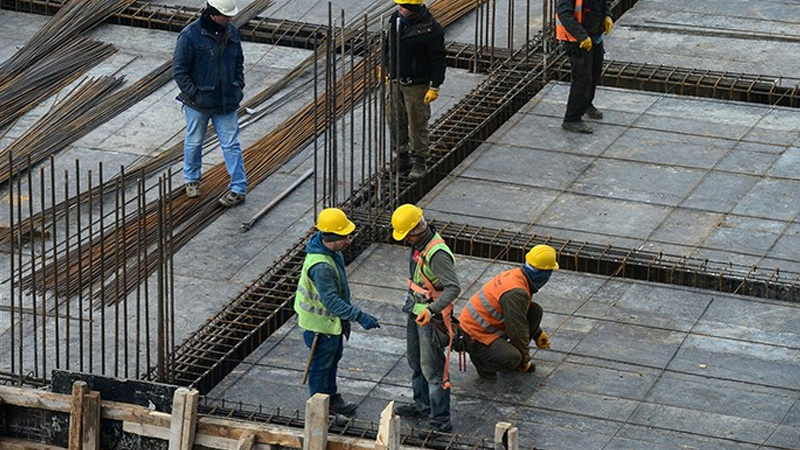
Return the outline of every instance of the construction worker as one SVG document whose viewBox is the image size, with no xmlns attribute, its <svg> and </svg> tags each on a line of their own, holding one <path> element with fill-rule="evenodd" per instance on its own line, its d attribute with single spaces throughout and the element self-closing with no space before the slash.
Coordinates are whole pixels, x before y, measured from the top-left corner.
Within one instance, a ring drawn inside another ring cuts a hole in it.
<svg viewBox="0 0 800 450">
<path fill-rule="evenodd" d="M 455 259 L 452 252 L 434 228 L 425 221 L 422 209 L 412 204 L 404 204 L 395 210 L 392 217 L 393 238 L 399 241 L 403 240 L 412 246 L 410 254 L 408 288 L 403 310 L 407 314 L 407 359 L 412 372 L 413 404 L 396 405 L 395 412 L 404 417 L 429 417 L 428 424 L 433 431 L 450 432 L 452 428 L 450 413 L 450 391 L 444 383 L 446 357 L 443 349 L 448 345 L 435 330 L 432 320 L 444 320 L 452 315 L 452 304 L 457 298 L 461 290 L 455 270 Z"/>
<path fill-rule="evenodd" d="M 461 330 L 467 334 L 466 348 L 481 380 L 495 380 L 497 371 L 509 371 L 533 372 L 536 368 L 529 355 L 529 344 L 532 339 L 538 348 L 543 349 L 550 348 L 550 341 L 547 335 L 540 327 L 543 311 L 541 306 L 532 300 L 532 296 L 540 290 L 548 281 L 553 270 L 558 270 L 557 256 L 554 248 L 546 245 L 536 245 L 526 254 L 526 262 L 520 267 L 502 272 L 484 285 L 481 290 L 474 294 L 459 316 Z"/>
<path fill-rule="evenodd" d="M 187 126 L 184 142 L 184 175 L 186 196 L 192 198 L 201 196 L 202 148 L 209 119 L 213 125 L 221 146 L 227 170 L 231 178 L 230 189 L 217 200 L 222 206 L 233 207 L 245 201 L 247 183 L 242 150 L 239 140 L 239 128 L 237 110 L 242 99 L 244 86 L 243 53 L 239 32 L 232 22 L 238 10 L 233 0 L 209 0 L 200 18 L 183 29 L 178 37 L 172 64 L 172 75 L 180 90 L 178 98 L 182 103 Z"/>
<path fill-rule="evenodd" d="M 426 158 L 430 155 L 428 122 L 431 115 L 430 104 L 438 98 L 440 87 L 445 78 L 446 56 L 444 41 L 444 30 L 427 9 L 423 0 L 393 0 L 398 6 L 387 22 L 387 38 L 384 42 L 383 67 L 388 71 L 389 88 L 387 118 L 389 122 L 393 148 L 397 151 L 396 169 L 403 173 L 408 173 L 409 179 L 415 180 L 423 177 L 426 171 Z"/>
<path fill-rule="evenodd" d="M 330 395 L 329 410 L 334 413 L 349 416 L 355 412 L 357 405 L 351 402 L 346 402 L 338 392 L 336 377 L 339 362 L 342 356 L 344 339 L 349 338 L 351 321 L 358 322 L 365 331 L 380 327 L 376 318 L 351 304 L 350 292 L 342 251 L 349 247 L 355 226 L 339 208 L 327 208 L 320 212 L 316 226 L 318 230 L 305 247 L 306 255 L 296 293 L 294 306 L 300 328 L 304 329 L 304 342 L 311 351 L 308 379 L 310 397 L 319 392 Z"/>
<path fill-rule="evenodd" d="M 556 19 L 556 38 L 561 41 L 570 62 L 572 77 L 568 102 L 562 125 L 563 129 L 572 132 L 591 134 L 594 130 L 591 125 L 583 121 L 584 114 L 591 119 L 602 120 L 604 114 L 593 105 L 597 85 L 601 78 L 604 54 L 603 37 L 611 32 L 614 23 L 608 11 L 607 0 L 558 0 Z"/>
</svg>

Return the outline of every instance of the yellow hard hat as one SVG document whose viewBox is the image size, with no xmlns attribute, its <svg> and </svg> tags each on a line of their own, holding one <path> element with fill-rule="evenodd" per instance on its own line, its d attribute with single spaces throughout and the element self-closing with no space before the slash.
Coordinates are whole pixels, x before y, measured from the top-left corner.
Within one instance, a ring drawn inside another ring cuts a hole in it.
<svg viewBox="0 0 800 450">
<path fill-rule="evenodd" d="M 403 4 L 420 5 L 424 4 L 424 0 L 392 0 L 397 4 Z"/>
<path fill-rule="evenodd" d="M 543 270 L 558 270 L 559 266 L 557 260 L 557 253 L 555 249 L 548 245 L 535 245 L 526 255 L 526 262 L 536 269 Z"/>
<path fill-rule="evenodd" d="M 392 218 L 392 225 L 394 229 L 393 234 L 393 238 L 398 241 L 403 240 L 408 233 L 417 226 L 423 215 L 422 209 L 412 204 L 405 204 L 398 207 L 394 212 Z"/>
<path fill-rule="evenodd" d="M 344 236 L 348 235 L 354 231 L 355 227 L 354 223 L 350 221 L 342 210 L 337 208 L 328 208 L 321 211 L 318 217 L 317 227 L 320 231 Z"/>
</svg>

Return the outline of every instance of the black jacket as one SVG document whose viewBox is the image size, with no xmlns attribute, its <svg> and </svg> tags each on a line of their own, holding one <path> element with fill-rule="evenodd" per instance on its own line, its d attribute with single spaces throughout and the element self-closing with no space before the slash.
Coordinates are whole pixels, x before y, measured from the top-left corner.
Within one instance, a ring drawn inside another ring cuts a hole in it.
<svg viewBox="0 0 800 450">
<path fill-rule="evenodd" d="M 583 0 L 583 6 L 584 16 L 582 24 L 577 21 L 574 15 L 575 0 L 558 0 L 557 13 L 561 22 L 570 34 L 576 38 L 578 43 L 584 40 L 588 37 L 591 37 L 593 41 L 597 42 L 597 38 L 603 34 L 605 17 L 610 15 L 608 11 L 606 0 Z"/>
<path fill-rule="evenodd" d="M 383 61 L 384 66 L 388 69 L 391 79 L 397 79 L 403 84 L 429 84 L 433 87 L 438 87 L 444 82 L 446 65 L 446 55 L 444 43 L 444 30 L 427 9 L 424 4 L 418 13 L 408 18 L 402 18 L 396 10 L 391 16 L 387 24 L 388 31 L 386 40 L 384 44 Z M 399 21 L 399 40 L 397 34 L 397 25 Z M 399 46 L 399 61 L 396 50 Z M 399 71 L 395 68 L 399 63 Z"/>
</svg>

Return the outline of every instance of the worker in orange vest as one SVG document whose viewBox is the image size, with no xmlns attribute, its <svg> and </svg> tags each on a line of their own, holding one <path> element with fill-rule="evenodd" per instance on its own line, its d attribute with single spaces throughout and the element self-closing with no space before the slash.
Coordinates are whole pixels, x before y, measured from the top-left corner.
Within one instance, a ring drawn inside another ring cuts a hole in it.
<svg viewBox="0 0 800 450">
<path fill-rule="evenodd" d="M 532 296 L 540 290 L 548 281 L 552 272 L 558 269 L 556 249 L 547 245 L 536 245 L 526 254 L 526 262 L 520 267 L 502 272 L 484 285 L 481 290 L 474 294 L 459 316 L 459 320 L 462 330 L 469 336 L 466 340 L 466 349 L 481 379 L 488 380 L 495 380 L 497 371 L 512 371 L 533 372 L 536 368 L 529 355 L 529 344 L 532 339 L 538 348 L 543 349 L 550 348 L 550 341 L 547 335 L 540 327 L 543 311 L 541 306 L 532 300 Z"/>
<path fill-rule="evenodd" d="M 603 36 L 610 33 L 614 24 L 608 10 L 607 0 L 558 0 L 556 19 L 556 37 L 562 44 L 565 52 L 569 58 L 572 74 L 569 97 L 565 114 L 561 127 L 567 131 L 588 134 L 593 133 L 593 127 L 582 120 L 584 114 L 591 119 L 602 120 L 604 114 L 593 105 L 597 85 L 601 78 L 604 54 Z"/>
</svg>

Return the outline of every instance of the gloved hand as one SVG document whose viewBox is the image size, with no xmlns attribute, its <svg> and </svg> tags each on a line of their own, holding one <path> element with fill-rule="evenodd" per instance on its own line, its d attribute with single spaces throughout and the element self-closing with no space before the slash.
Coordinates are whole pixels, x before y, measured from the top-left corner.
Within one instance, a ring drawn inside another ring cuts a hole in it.
<svg viewBox="0 0 800 450">
<path fill-rule="evenodd" d="M 416 319 L 415 321 L 418 325 L 423 326 L 425 326 L 430 322 L 431 318 L 431 314 L 430 310 L 426 308 L 422 312 L 418 314 Z"/>
<path fill-rule="evenodd" d="M 587 37 L 585 40 L 581 41 L 579 47 L 584 50 L 589 51 L 591 50 L 592 46 L 592 41 L 590 37 Z"/>
<path fill-rule="evenodd" d="M 361 316 L 358 321 L 362 328 L 366 330 L 370 330 L 376 328 L 380 328 L 378 321 L 375 317 L 365 312 L 361 312 Z"/>
<path fill-rule="evenodd" d="M 606 16 L 604 20 L 604 31 L 605 35 L 609 35 L 613 28 L 614 24 L 613 20 L 610 16 Z"/>
<path fill-rule="evenodd" d="M 389 81 L 389 76 L 387 71 L 379 64 L 376 68 L 376 76 L 379 83 L 383 83 L 387 85 L 388 85 Z"/>
<path fill-rule="evenodd" d="M 548 349 L 552 346 L 551 345 L 550 341 L 547 335 L 544 331 L 542 331 L 539 337 L 535 339 L 535 344 L 537 348 L 542 349 Z"/>
<path fill-rule="evenodd" d="M 427 91 L 425 95 L 423 100 L 425 104 L 429 104 L 437 99 L 439 95 L 439 88 L 430 87 Z"/>
<path fill-rule="evenodd" d="M 526 363 L 522 363 L 516 370 L 520 372 L 524 372 L 528 373 L 536 371 L 535 370 L 535 364 L 530 360 L 529 359 Z"/>
</svg>

